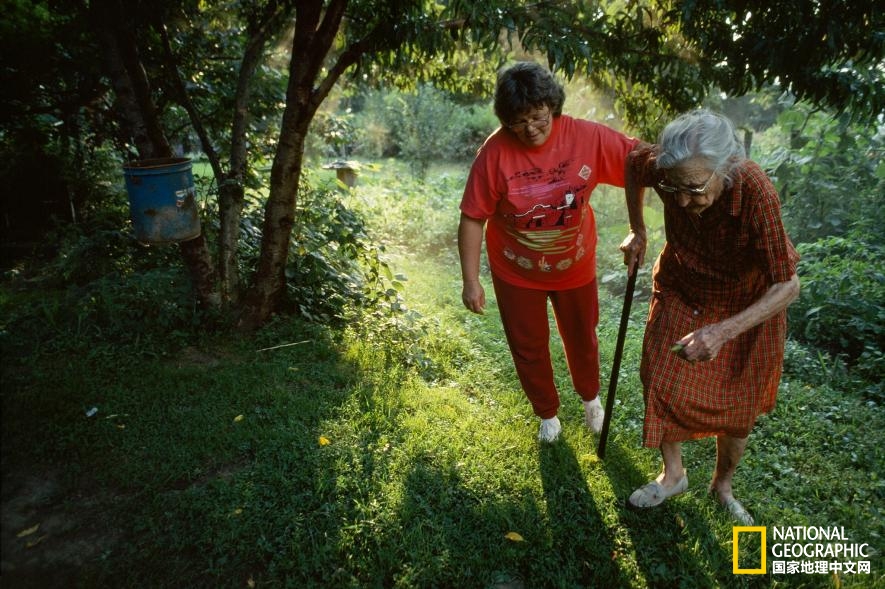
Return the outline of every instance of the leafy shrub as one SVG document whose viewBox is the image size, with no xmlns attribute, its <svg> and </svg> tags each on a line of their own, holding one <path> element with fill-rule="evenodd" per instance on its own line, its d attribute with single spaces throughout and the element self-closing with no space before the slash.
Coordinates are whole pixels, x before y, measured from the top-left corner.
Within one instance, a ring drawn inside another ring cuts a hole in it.
<svg viewBox="0 0 885 589">
<path fill-rule="evenodd" d="M 362 101 L 362 109 L 357 116 L 357 136 L 354 149 L 355 155 L 374 158 L 389 156 L 398 156 L 409 162 L 413 172 L 420 178 L 424 178 L 431 163 L 443 160 L 471 160 L 479 146 L 498 124 L 490 105 L 460 105 L 453 101 L 448 94 L 429 85 L 421 85 L 414 94 L 394 90 L 368 92 Z"/>
<path fill-rule="evenodd" d="M 146 271 L 160 267 L 174 267 L 178 262 L 178 248 L 170 246 L 146 246 L 138 244 L 127 226 L 128 221 L 122 221 L 119 225 L 125 228 L 115 228 L 109 224 L 91 227 L 87 230 L 82 226 L 68 225 L 58 231 L 60 247 L 58 254 L 44 269 L 45 276 L 50 282 L 60 285 L 76 285 L 83 286 L 109 275 L 117 275 L 122 277 L 136 276 Z"/>
<path fill-rule="evenodd" d="M 424 178 L 431 162 L 441 159 L 450 159 L 454 153 L 454 146 L 459 142 L 459 131 L 452 123 L 457 107 L 445 94 L 429 85 L 421 85 L 416 94 L 401 94 L 398 99 L 401 104 L 401 115 L 395 121 L 394 132 L 401 149 L 401 156 L 411 164 L 414 173 L 420 178 Z"/>
<path fill-rule="evenodd" d="M 475 156 L 476 152 L 490 134 L 499 126 L 499 122 L 490 104 L 483 104 L 479 105 L 471 105 L 457 110 L 451 124 L 460 131 L 459 139 L 454 146 L 452 156 L 459 160 L 472 161 Z"/>
<path fill-rule="evenodd" d="M 105 195 L 91 200 L 79 223 L 58 223 L 45 238 L 54 245 L 54 255 L 50 260 L 28 261 L 20 266 L 25 270 L 7 272 L 9 290 L 14 293 L 24 285 L 34 296 L 16 296 L 16 304 L 7 311 L 3 333 L 27 334 L 22 340 L 37 341 L 41 350 L 80 350 L 93 354 L 109 346 L 134 345 L 156 352 L 180 344 L 180 338 L 208 320 L 208 314 L 196 308 L 188 277 L 183 269 L 177 246 L 144 246 L 137 243 L 131 229 L 125 195 L 121 189 L 115 193 L 104 186 Z"/>
<path fill-rule="evenodd" d="M 810 111 L 807 106 L 795 105 L 780 115 L 775 130 L 783 135 L 777 140 L 780 146 L 765 155 L 760 162 L 770 173 L 776 184 L 784 204 L 784 217 L 788 232 L 796 242 L 808 242 L 830 235 L 844 236 L 853 230 L 866 231 L 873 235 L 879 235 L 878 243 L 883 245 L 882 233 L 876 225 L 879 218 L 881 196 L 885 191 L 885 160 L 881 157 L 885 149 L 885 127 L 871 128 L 853 123 L 847 114 L 834 117 Z"/>
<path fill-rule="evenodd" d="M 311 129 L 313 133 L 319 136 L 323 143 L 322 156 L 326 158 L 347 158 L 357 138 L 353 114 L 348 109 L 346 112 L 338 114 L 319 112 L 313 122 Z"/>
<path fill-rule="evenodd" d="M 455 167 L 449 172 L 443 171 L 423 181 L 406 174 L 404 165 L 396 161 L 389 161 L 382 166 L 383 178 L 380 182 L 371 177 L 362 185 L 356 205 L 364 211 L 376 234 L 385 243 L 404 244 L 408 250 L 423 255 L 436 255 L 441 252 L 456 251 L 456 237 L 459 215 L 458 206 L 464 186 L 468 165 Z"/>
<path fill-rule="evenodd" d="M 855 233 L 844 237 L 830 237 L 796 246 L 802 256 L 798 271 L 802 285 L 801 297 L 789 308 L 790 329 L 795 336 L 837 357 L 843 357 L 854 366 L 860 376 L 872 382 L 878 381 L 885 370 L 885 358 L 882 351 L 885 346 L 885 254 L 885 246 L 868 242 L 864 236 Z"/>
<path fill-rule="evenodd" d="M 345 205 L 342 194 L 336 190 L 320 189 L 312 186 L 310 173 L 303 175 L 298 199 L 296 216 L 287 264 L 285 269 L 288 310 L 310 320 L 328 324 L 342 323 L 353 308 L 371 309 L 392 304 L 399 300 L 399 282 L 381 256 L 384 249 L 369 236 L 365 221 L 360 214 Z M 241 271 L 245 277 L 255 271 L 260 253 L 261 231 L 263 210 L 257 201 L 246 208 L 241 222 L 240 249 Z"/>
</svg>

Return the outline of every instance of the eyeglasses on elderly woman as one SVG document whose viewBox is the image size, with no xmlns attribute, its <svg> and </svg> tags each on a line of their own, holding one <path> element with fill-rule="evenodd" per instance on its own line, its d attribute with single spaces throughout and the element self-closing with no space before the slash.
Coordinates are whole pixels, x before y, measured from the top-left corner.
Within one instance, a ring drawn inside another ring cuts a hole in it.
<svg viewBox="0 0 885 589">
<path fill-rule="evenodd" d="M 714 171 L 704 184 L 700 187 L 675 186 L 667 184 L 664 180 L 657 184 L 657 188 L 666 193 L 675 194 L 681 193 L 693 196 L 701 196 L 705 194 L 708 188 L 710 183 L 717 173 Z"/>
</svg>

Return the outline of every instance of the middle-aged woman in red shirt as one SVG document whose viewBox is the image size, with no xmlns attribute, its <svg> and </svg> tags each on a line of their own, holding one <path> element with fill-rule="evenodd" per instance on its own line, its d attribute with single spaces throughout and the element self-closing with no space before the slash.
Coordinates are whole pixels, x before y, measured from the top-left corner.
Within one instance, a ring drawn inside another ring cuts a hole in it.
<svg viewBox="0 0 885 589">
<path fill-rule="evenodd" d="M 599 400 L 599 362 L 596 330 L 598 315 L 595 251 L 597 236 L 594 214 L 589 202 L 594 188 L 601 183 L 624 187 L 627 157 L 638 141 L 601 124 L 562 114 L 565 92 L 548 70 L 535 63 L 522 61 L 500 72 L 493 105 L 502 126 L 488 137 L 475 158 L 463 193 L 458 238 L 463 285 L 462 300 L 467 309 L 480 314 L 486 305 L 485 292 L 479 280 L 483 232 L 498 308 L 518 377 L 536 415 L 541 419 L 538 437 L 547 443 L 556 440 L 562 430 L 557 414 L 560 402 L 551 367 L 548 301 L 552 304 L 575 390 L 584 403 L 585 423 L 598 434 L 603 422 L 603 409 Z"/>
</svg>

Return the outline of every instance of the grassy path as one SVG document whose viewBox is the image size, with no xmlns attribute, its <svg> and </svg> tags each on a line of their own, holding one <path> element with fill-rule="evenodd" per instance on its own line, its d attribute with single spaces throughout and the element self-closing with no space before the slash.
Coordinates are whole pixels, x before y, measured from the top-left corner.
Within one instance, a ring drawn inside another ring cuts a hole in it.
<svg viewBox="0 0 885 589">
<path fill-rule="evenodd" d="M 633 307 L 608 455 L 604 463 L 595 459 L 596 438 L 582 426 L 582 407 L 571 389 L 558 340 L 553 347 L 563 405 L 564 435 L 559 443 L 547 446 L 535 441 L 537 425 L 514 375 L 493 302 L 485 316 L 470 315 L 460 304 L 460 285 L 455 258 L 428 264 L 428 260 L 402 256 L 395 263 L 411 277 L 406 298 L 440 326 L 449 345 L 458 341 L 469 361 L 446 387 L 423 390 L 449 411 L 454 407 L 447 450 L 437 451 L 456 464 L 460 484 L 491 489 L 479 503 L 510 496 L 507 516 L 484 522 L 484 533 L 497 560 L 502 558 L 501 575 L 529 587 L 607 587 L 882 586 L 882 576 L 780 575 L 734 576 L 732 569 L 732 522 L 705 493 L 715 457 L 713 439 L 685 445 L 686 463 L 692 482 L 689 492 L 653 512 L 638 515 L 624 508 L 624 499 L 633 489 L 658 473 L 657 453 L 640 448 L 642 411 L 641 386 L 637 376 L 642 325 L 648 302 L 640 298 Z M 837 398 L 834 392 L 785 379 L 779 408 L 761 419 L 735 486 L 762 526 L 845 525 L 854 539 L 881 547 L 882 451 L 869 446 L 865 460 L 854 451 L 850 460 L 864 462 L 869 470 L 851 475 L 844 470 L 854 464 L 829 448 L 827 432 L 838 429 L 857 444 L 859 431 L 881 440 L 882 412 L 857 399 Z M 604 390 L 608 377 L 621 297 L 603 288 L 600 333 Z M 740 545 L 741 568 L 755 568 L 761 555 L 751 538 Z M 503 536 L 515 530 L 525 541 L 510 544 Z M 482 444 L 463 443 L 482 435 Z M 525 554 L 503 567 L 520 550 Z"/>
<path fill-rule="evenodd" d="M 460 284 L 454 259 L 429 273 L 426 261 L 401 259 L 397 262 L 411 278 L 407 298 L 449 330 L 448 342 L 457 341 L 467 348 L 468 365 L 450 386 L 437 390 L 445 407 L 456 407 L 457 419 L 451 420 L 447 450 L 440 450 L 465 471 L 460 484 L 488 489 L 487 495 L 476 498 L 482 506 L 491 501 L 496 510 L 486 515 L 480 540 L 489 543 L 486 577 L 470 580 L 478 586 L 506 578 L 517 587 L 571 587 L 722 586 L 732 583 L 729 537 L 716 535 L 731 528 L 698 488 L 654 514 L 638 515 L 624 509 L 623 498 L 635 487 L 656 474 L 658 466 L 654 454 L 640 449 L 641 402 L 636 371 L 638 366 L 637 343 L 641 336 L 642 305 L 638 303 L 621 374 L 621 394 L 605 463 L 595 457 L 596 439 L 583 425 L 583 408 L 570 386 L 558 340 L 553 347 L 562 402 L 563 437 L 556 445 L 541 445 L 536 441 L 537 423 L 515 377 L 493 302 L 484 317 L 467 313 L 460 304 Z M 609 295 L 600 332 L 604 365 L 609 367 L 620 300 Z M 708 445 L 687 461 L 711 459 Z M 487 577 L 493 561 L 500 561 L 498 577 Z M 524 541 L 514 542 L 506 539 L 507 532 L 517 532 Z"/>
<path fill-rule="evenodd" d="M 375 316 L 341 330 L 285 318 L 252 336 L 206 335 L 169 354 L 93 340 L 29 339 L 28 331 L 5 330 L 2 337 L 3 587 L 211 587 L 539 589 L 550 588 L 883 587 L 883 503 L 885 496 L 884 409 L 854 394 L 829 388 L 816 358 L 791 347 L 792 374 L 785 378 L 777 409 L 760 420 L 735 483 L 739 494 L 762 526 L 843 526 L 850 539 L 872 545 L 872 574 L 733 575 L 732 522 L 704 492 L 716 451 L 710 439 L 685 446 L 685 460 L 691 482 L 689 492 L 646 514 L 625 510 L 624 497 L 659 471 L 658 456 L 640 445 L 643 406 L 637 374 L 645 301 L 637 296 L 623 359 L 617 405 L 605 462 L 595 459 L 596 437 L 583 427 L 581 403 L 571 389 L 558 341 L 553 348 L 562 400 L 563 436 L 555 445 L 538 444 L 537 423 L 518 385 L 493 303 L 484 316 L 470 315 L 460 303 L 460 281 L 451 241 L 451 205 L 441 197 L 440 222 L 424 224 L 437 232 L 434 255 L 422 247 L 390 247 L 393 268 L 407 276 L 403 301 L 421 316 Z M 605 390 L 622 295 L 615 279 L 602 285 L 600 339 Z M 759 545 L 741 540 L 742 567 L 757 565 L 761 557 Z M 5 315 L 14 299 L 0 291 Z"/>
</svg>

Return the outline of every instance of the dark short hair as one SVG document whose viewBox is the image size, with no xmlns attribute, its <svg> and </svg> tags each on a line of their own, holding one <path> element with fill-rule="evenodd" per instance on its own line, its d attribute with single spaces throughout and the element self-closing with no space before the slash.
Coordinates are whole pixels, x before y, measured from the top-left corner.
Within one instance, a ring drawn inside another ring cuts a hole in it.
<svg viewBox="0 0 885 589">
<path fill-rule="evenodd" d="M 549 70 L 534 62 L 520 62 L 499 71 L 497 80 L 494 104 L 494 111 L 500 122 L 505 125 L 509 124 L 518 116 L 535 108 L 549 107 L 554 116 L 561 116 L 565 95 L 564 89 Z"/>
</svg>

